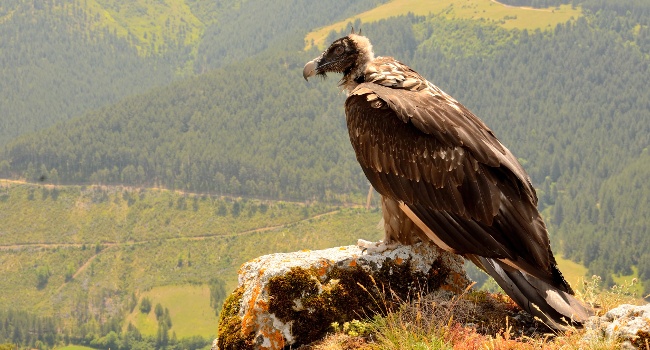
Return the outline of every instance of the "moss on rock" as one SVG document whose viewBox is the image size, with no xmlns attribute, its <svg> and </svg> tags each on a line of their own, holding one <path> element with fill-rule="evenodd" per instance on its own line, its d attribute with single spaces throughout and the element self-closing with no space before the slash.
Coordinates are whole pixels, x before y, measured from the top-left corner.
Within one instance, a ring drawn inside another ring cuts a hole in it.
<svg viewBox="0 0 650 350">
<path fill-rule="evenodd" d="M 293 346 L 311 343 L 323 337 L 333 322 L 343 323 L 358 319 L 369 318 L 376 314 L 384 314 L 392 306 L 426 292 L 440 287 L 449 275 L 449 270 L 439 264 L 434 264 L 427 275 L 411 267 L 411 260 L 387 259 L 378 270 L 369 270 L 356 266 L 332 266 L 326 274 L 321 276 L 322 270 L 293 267 L 288 273 L 271 278 L 268 284 L 269 298 L 270 296 L 269 312 L 285 323 L 292 322 Z"/>
<path fill-rule="evenodd" d="M 239 315 L 242 296 L 244 291 L 242 287 L 239 287 L 231 294 L 228 297 L 224 302 L 222 310 L 220 314 L 218 329 L 218 336 L 217 345 L 220 350 L 242 350 L 253 349 L 253 343 L 254 333 L 245 334 L 242 328 L 242 320 Z"/>
<path fill-rule="evenodd" d="M 227 300 L 222 313 L 217 345 L 219 349 L 274 349 L 293 348 L 319 340 L 331 329 L 332 322 L 342 324 L 356 320 L 370 318 L 377 314 L 384 314 L 397 304 L 437 289 L 459 291 L 469 284 L 462 267 L 462 259 L 445 252 L 434 246 L 419 243 L 411 246 L 400 246 L 392 250 L 374 254 L 366 254 L 356 246 L 337 247 L 318 251 L 304 251 L 266 255 L 250 261 L 243 265 L 239 274 L 240 288 Z"/>
</svg>

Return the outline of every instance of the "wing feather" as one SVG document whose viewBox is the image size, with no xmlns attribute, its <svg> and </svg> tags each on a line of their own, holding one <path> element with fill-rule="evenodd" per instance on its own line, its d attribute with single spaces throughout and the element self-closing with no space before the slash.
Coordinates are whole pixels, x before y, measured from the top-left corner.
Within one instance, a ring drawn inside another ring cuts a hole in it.
<svg viewBox="0 0 650 350">
<path fill-rule="evenodd" d="M 404 204 L 447 245 L 459 254 L 474 254 L 506 261 L 539 278 L 555 283 L 552 273 L 550 247 L 546 230 L 536 209 L 537 199 L 529 178 L 514 156 L 499 142 L 488 127 L 463 106 L 442 92 L 432 94 L 432 88 L 415 91 L 395 89 L 372 83 L 362 83 L 350 94 L 345 105 L 350 139 L 361 167 L 372 185 L 383 195 Z"/>
</svg>

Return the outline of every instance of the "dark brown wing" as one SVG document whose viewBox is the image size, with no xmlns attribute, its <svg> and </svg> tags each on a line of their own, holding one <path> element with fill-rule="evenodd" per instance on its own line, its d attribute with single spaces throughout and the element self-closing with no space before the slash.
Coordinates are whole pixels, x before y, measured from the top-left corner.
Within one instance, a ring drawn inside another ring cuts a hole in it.
<svg viewBox="0 0 650 350">
<path fill-rule="evenodd" d="M 350 139 L 361 167 L 372 184 L 381 194 L 402 202 L 446 244 L 459 254 L 472 254 L 506 261 L 532 275 L 569 291 L 569 287 L 555 267 L 545 226 L 536 208 L 537 198 L 527 175 L 515 158 L 494 136 L 488 127 L 464 107 L 443 93 L 438 94 L 428 89 L 417 91 L 395 89 L 372 83 L 359 84 L 346 101 L 345 106 Z"/>
</svg>

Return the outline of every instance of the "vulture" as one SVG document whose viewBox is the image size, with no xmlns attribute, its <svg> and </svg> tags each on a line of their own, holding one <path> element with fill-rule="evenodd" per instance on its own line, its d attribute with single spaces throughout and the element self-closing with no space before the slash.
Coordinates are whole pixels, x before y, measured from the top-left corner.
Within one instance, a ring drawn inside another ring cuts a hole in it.
<svg viewBox="0 0 650 350">
<path fill-rule="evenodd" d="M 303 77 L 324 76 L 328 73 L 343 73 L 339 84 L 347 93 L 345 111 L 350 140 L 361 168 L 371 184 L 381 196 L 385 236 L 382 241 L 375 243 L 359 241 L 364 248 L 379 251 L 394 248 L 396 244 L 412 244 L 420 240 L 432 242 L 447 251 L 461 255 L 492 276 L 501 288 L 523 309 L 542 320 L 548 326 L 557 330 L 581 326 L 593 313 L 592 309 L 574 297 L 574 292 L 559 270 L 551 250 L 546 226 L 537 208 L 537 197 L 528 175 L 512 153 L 499 141 L 488 126 L 459 102 L 403 63 L 391 57 L 375 57 L 369 38 L 353 32 L 335 41 L 319 56 L 304 65 Z"/>
</svg>

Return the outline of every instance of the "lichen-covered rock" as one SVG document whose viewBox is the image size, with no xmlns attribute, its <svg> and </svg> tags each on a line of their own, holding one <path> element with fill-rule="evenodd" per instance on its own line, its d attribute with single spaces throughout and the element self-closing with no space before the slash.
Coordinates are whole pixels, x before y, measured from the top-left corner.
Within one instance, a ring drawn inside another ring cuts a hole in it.
<svg viewBox="0 0 650 350">
<path fill-rule="evenodd" d="M 646 348 L 650 343 L 650 304 L 640 306 L 624 304 L 611 310 L 601 317 L 592 317 L 585 325 L 587 332 L 586 337 L 608 338 L 612 338 L 622 343 L 622 348 L 627 349 Z"/>
<path fill-rule="evenodd" d="M 395 302 L 408 300 L 419 294 L 441 289 L 461 292 L 469 283 L 464 271 L 462 259 L 427 243 L 420 243 L 412 246 L 399 246 L 393 250 L 368 255 L 356 246 L 349 246 L 316 251 L 306 251 L 266 255 L 245 263 L 239 271 L 239 287 L 225 302 L 221 315 L 218 338 L 216 342 L 217 349 L 281 349 L 288 345 L 295 347 L 312 342 L 322 337 L 328 330 L 333 322 L 343 323 L 355 319 L 367 318 L 384 311 Z"/>
</svg>

